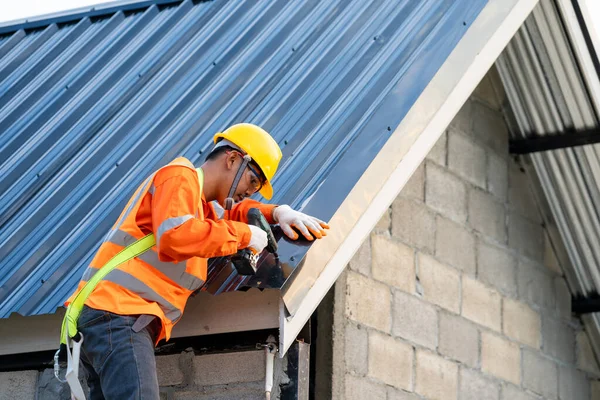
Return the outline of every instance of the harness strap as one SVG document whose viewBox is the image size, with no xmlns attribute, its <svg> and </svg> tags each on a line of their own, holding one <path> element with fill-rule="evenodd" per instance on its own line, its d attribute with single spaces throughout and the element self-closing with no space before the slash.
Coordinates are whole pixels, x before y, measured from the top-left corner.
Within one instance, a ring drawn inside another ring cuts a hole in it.
<svg viewBox="0 0 600 400">
<path fill-rule="evenodd" d="M 80 351 L 83 341 L 83 335 L 78 332 L 77 327 L 77 323 L 85 302 L 88 297 L 93 291 L 100 281 L 116 268 L 120 265 L 142 254 L 153 247 L 156 243 L 154 234 L 150 233 L 127 246 L 114 256 L 90 278 L 68 307 L 63 320 L 61 328 L 60 347 L 57 351 L 54 357 L 54 374 L 59 381 L 68 383 L 71 390 L 71 398 L 74 400 L 85 400 L 85 396 L 81 385 L 78 379 Z M 64 381 L 60 378 L 59 355 L 62 349 L 65 349 L 67 354 L 67 369 Z M 200 192 L 202 192 L 204 176 L 202 168 L 196 168 L 200 186 Z M 71 352 L 70 344 L 73 348 Z"/>
</svg>

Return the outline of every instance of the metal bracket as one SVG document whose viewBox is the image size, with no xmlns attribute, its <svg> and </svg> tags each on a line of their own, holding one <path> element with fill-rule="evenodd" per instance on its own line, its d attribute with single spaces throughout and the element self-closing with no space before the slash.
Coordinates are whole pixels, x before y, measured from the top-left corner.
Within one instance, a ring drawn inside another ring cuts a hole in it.
<svg viewBox="0 0 600 400">
<path fill-rule="evenodd" d="M 514 154 L 525 154 L 571 147 L 600 143 L 600 126 L 593 128 L 580 130 L 570 129 L 561 132 L 546 134 L 543 137 L 535 134 L 526 134 L 524 139 L 514 139 L 509 141 L 509 153 Z"/>
</svg>

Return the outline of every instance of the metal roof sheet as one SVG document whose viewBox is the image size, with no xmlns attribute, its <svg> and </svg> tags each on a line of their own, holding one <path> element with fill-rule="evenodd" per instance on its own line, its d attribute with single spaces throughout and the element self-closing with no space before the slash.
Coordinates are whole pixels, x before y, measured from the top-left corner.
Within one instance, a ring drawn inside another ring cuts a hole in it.
<svg viewBox="0 0 600 400">
<path fill-rule="evenodd" d="M 0 318 L 15 312 L 25 315 L 52 313 L 74 289 L 101 240 L 118 215 L 134 188 L 152 171 L 181 154 L 198 165 L 211 145 L 212 134 L 237 121 L 254 122 L 269 130 L 282 147 L 284 159 L 274 183 L 274 203 L 288 203 L 326 220 L 332 215 L 487 1 L 483 0 L 359 1 L 234 1 L 186 2 L 160 2 L 67 16 L 0 28 L 0 127 Z M 216 293 L 248 287 L 280 287 L 297 266 L 308 248 L 306 244 L 281 242 L 280 262 L 266 256 L 258 277 L 239 277 L 222 258 L 209 263 L 209 278 L 203 289 Z"/>
<path fill-rule="evenodd" d="M 498 60 L 497 65 L 520 129 L 512 133 L 519 137 L 546 135 L 599 126 L 595 105 L 580 71 L 577 60 L 555 4 L 549 0 L 542 0 Z M 541 182 L 575 270 L 577 285 L 573 287 L 575 294 L 588 294 L 600 288 L 600 272 L 597 267 L 600 263 L 600 218 L 598 214 L 600 207 L 600 145 L 595 144 L 531 154 L 530 157 Z"/>
<path fill-rule="evenodd" d="M 515 36 L 496 63 L 518 126 L 512 133 L 517 138 L 562 134 L 567 135 L 577 135 L 575 131 L 599 126 L 600 96 L 600 84 L 598 72 L 594 67 L 595 51 L 586 47 L 582 34 L 586 27 L 577 20 L 573 6 L 577 6 L 577 2 L 558 0 L 541 0 L 523 26 Z M 563 265 L 570 288 L 574 296 L 584 296 L 597 295 L 600 291 L 600 196 L 600 145 L 594 144 L 530 154 L 527 158 L 534 170 L 541 187 L 542 195 L 546 200 L 567 254 Z M 597 336 L 600 328 L 600 319 L 596 313 L 591 317 Z"/>
</svg>

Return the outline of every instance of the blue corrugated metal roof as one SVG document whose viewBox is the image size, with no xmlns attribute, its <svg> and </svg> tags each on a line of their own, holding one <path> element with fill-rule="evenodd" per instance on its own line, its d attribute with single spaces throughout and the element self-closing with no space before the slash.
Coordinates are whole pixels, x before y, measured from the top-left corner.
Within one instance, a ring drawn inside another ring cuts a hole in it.
<svg viewBox="0 0 600 400">
<path fill-rule="evenodd" d="M 237 121 L 255 122 L 270 131 L 282 147 L 284 159 L 274 183 L 276 193 L 272 202 L 292 204 L 326 220 L 331 216 L 395 128 L 485 4 L 486 0 L 260 1 L 220 1 L 194 3 L 188 0 L 164 5 L 149 5 L 139 8 L 58 18 L 1 29 L 0 45 L 0 318 L 15 312 L 25 315 L 52 313 L 73 290 L 107 230 L 111 227 L 134 188 L 151 172 L 180 154 L 200 165 L 214 133 Z M 223 260 L 214 260 L 209 267 L 209 279 L 204 289 L 216 293 L 249 286 L 282 285 L 308 247 L 282 243 L 280 257 L 283 265 L 262 269 L 261 276 L 250 279 L 237 276 Z M 341 180 L 338 168 L 345 168 Z"/>
</svg>

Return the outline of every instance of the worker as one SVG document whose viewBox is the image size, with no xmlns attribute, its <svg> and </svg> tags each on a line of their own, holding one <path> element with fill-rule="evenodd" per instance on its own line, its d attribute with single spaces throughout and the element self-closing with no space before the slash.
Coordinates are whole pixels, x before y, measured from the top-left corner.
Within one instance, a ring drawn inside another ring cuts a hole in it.
<svg viewBox="0 0 600 400">
<path fill-rule="evenodd" d="M 162 339 L 169 340 L 173 326 L 180 320 L 188 297 L 207 280 L 207 258 L 231 255 L 246 247 L 259 254 L 267 245 L 267 234 L 258 227 L 247 224 L 246 214 L 250 208 L 259 208 L 270 224 L 278 223 L 290 239 L 298 239 L 297 231 L 310 241 L 325 236 L 329 225 L 318 219 L 294 210 L 290 206 L 265 204 L 246 198 L 257 192 L 267 199 L 273 196 L 272 180 L 283 154 L 275 141 L 263 128 L 243 122 L 214 135 L 215 147 L 198 170 L 188 159 L 178 158 L 161 168 L 145 180 L 131 198 L 85 272 L 76 292 L 65 302 L 67 306 L 91 277 L 114 256 L 130 244 L 150 233 L 154 233 L 155 247 L 120 265 L 101 280 L 85 301 L 77 322 L 77 328 L 84 339 L 81 349 L 81 360 L 85 370 L 91 399 L 160 399 L 154 353 L 155 346 Z M 219 218 L 212 204 L 215 200 L 225 209 L 224 218 Z"/>
</svg>

